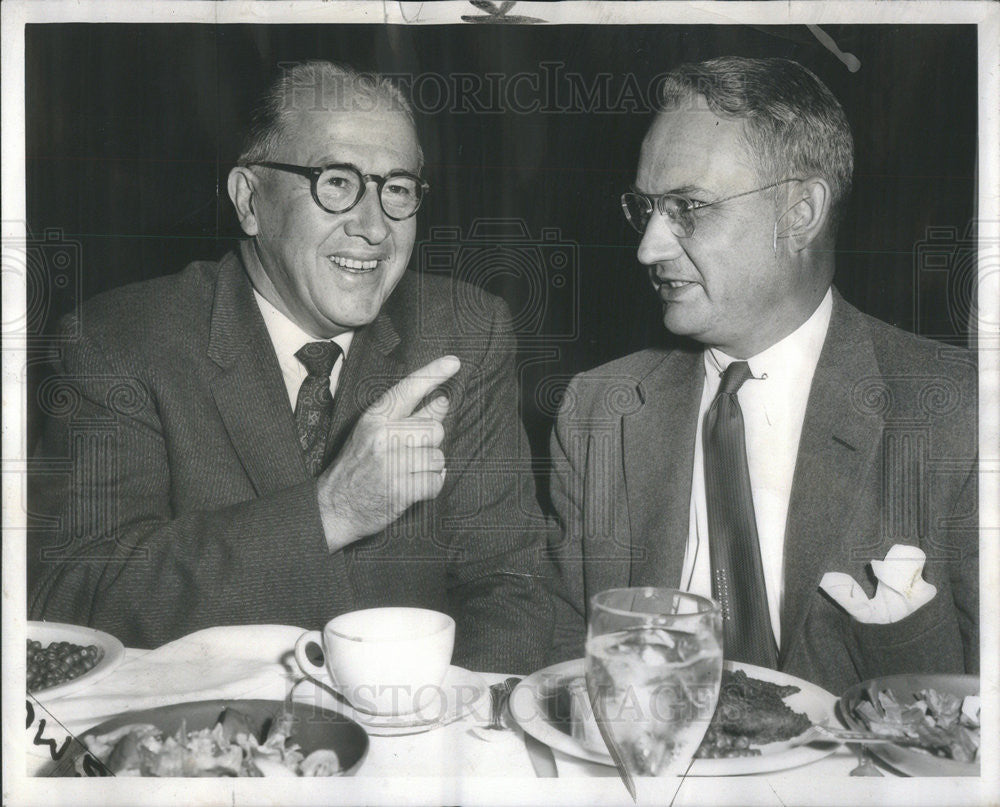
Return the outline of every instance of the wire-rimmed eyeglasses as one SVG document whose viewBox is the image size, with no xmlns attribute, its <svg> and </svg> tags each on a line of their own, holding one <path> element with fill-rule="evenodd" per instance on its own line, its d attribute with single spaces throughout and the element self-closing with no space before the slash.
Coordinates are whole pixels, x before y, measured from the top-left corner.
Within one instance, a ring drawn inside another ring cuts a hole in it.
<svg viewBox="0 0 1000 807">
<path fill-rule="evenodd" d="M 644 233 L 654 208 L 665 217 L 672 232 L 676 237 L 690 237 L 694 232 L 696 224 L 694 212 L 718 204 L 777 187 L 783 184 L 801 180 L 795 179 L 785 179 L 760 188 L 747 191 L 710 202 L 700 202 L 676 193 L 667 193 L 656 196 L 632 190 L 621 195 L 621 205 L 627 220 L 638 233 Z"/>
<path fill-rule="evenodd" d="M 378 189 L 378 196 L 382 210 L 391 219 L 399 221 L 412 217 L 420 207 L 423 198 L 430 188 L 429 184 L 417 175 L 401 170 L 394 170 L 383 176 L 363 173 L 353 164 L 333 164 L 320 167 L 302 166 L 278 162 L 256 161 L 243 164 L 247 167 L 260 166 L 297 174 L 310 179 L 312 196 L 317 205 L 329 213 L 344 213 L 355 207 L 364 196 L 368 182 L 375 182 Z"/>
</svg>

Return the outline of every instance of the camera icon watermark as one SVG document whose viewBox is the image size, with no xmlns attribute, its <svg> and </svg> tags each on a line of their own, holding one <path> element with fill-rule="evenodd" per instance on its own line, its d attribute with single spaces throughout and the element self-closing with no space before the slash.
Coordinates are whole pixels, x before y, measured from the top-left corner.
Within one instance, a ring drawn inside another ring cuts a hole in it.
<svg viewBox="0 0 1000 807">
<path fill-rule="evenodd" d="M 1000 274 L 1000 239 L 993 237 L 981 237 L 981 228 L 971 221 L 963 231 L 953 226 L 928 227 L 924 238 L 914 244 L 914 320 L 916 332 L 925 337 L 942 339 L 953 338 L 957 334 L 970 334 L 970 343 L 982 327 L 996 328 L 997 322 L 985 322 L 982 317 L 985 312 L 977 303 L 979 284 L 988 277 Z M 931 322 L 925 314 L 927 305 L 946 312 L 946 321 L 938 318 Z"/>
<path fill-rule="evenodd" d="M 429 240 L 419 244 L 421 336 L 432 340 L 436 333 L 427 315 L 439 305 L 440 295 L 445 294 L 452 313 L 458 339 L 477 344 L 490 337 L 496 315 L 495 307 L 484 292 L 504 298 L 510 309 L 512 327 L 521 346 L 575 340 L 579 334 L 580 265 L 578 244 L 563 239 L 558 228 L 542 228 L 538 238 L 533 238 L 525 221 L 518 219 L 477 219 L 464 236 L 458 227 L 446 226 L 432 227 Z"/>
<path fill-rule="evenodd" d="M 67 238 L 60 229 L 46 229 L 40 237 L 4 238 L 2 245 L 2 267 L 4 299 L 16 298 L 14 291 L 18 284 L 24 287 L 24 309 L 17 306 L 5 306 L 2 324 L 3 339 L 28 338 L 35 344 L 64 341 L 77 337 L 79 333 L 67 332 L 55 335 L 51 326 L 54 312 L 79 313 L 81 288 L 81 245 L 79 241 Z M 75 319 L 79 328 L 79 317 Z"/>
</svg>

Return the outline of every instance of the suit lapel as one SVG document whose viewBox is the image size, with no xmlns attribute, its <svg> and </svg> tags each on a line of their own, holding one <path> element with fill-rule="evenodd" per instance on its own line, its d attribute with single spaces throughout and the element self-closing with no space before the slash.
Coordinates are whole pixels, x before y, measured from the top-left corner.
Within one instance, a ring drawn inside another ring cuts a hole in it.
<svg viewBox="0 0 1000 807">
<path fill-rule="evenodd" d="M 338 382 L 334 402 L 334 412 L 326 455 L 328 460 L 339 452 L 361 414 L 370 406 L 381 393 L 392 386 L 405 375 L 405 367 L 391 355 L 400 342 L 400 338 L 388 314 L 382 311 L 371 324 L 356 332 Z"/>
<path fill-rule="evenodd" d="M 303 481 L 308 477 L 285 387 L 273 347 L 240 260 L 235 254 L 229 254 L 221 263 L 217 281 L 208 354 L 221 370 L 211 383 L 213 396 L 234 447 L 258 495 L 262 496 Z"/>
<path fill-rule="evenodd" d="M 701 351 L 674 350 L 639 385 L 641 408 L 623 418 L 623 460 L 632 553 L 630 585 L 679 586 L 689 527 L 692 466 L 698 412 L 704 377 Z"/>
<path fill-rule="evenodd" d="M 877 457 L 883 422 L 879 414 L 863 412 L 854 398 L 862 381 L 872 381 L 880 377 L 868 326 L 856 310 L 835 293 L 834 308 L 828 333 L 813 379 L 801 435 L 785 531 L 784 599 L 781 614 L 782 636 L 781 662 L 788 658 L 797 643 L 820 581 L 838 552 L 842 552 L 845 531 L 858 501 L 857 491 Z"/>
</svg>

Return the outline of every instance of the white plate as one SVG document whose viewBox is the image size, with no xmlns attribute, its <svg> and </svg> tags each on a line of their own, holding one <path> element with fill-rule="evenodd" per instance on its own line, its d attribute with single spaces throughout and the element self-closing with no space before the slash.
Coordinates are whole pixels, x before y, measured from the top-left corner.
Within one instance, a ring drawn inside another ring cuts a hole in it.
<svg viewBox="0 0 1000 807">
<path fill-rule="evenodd" d="M 308 680 L 320 685 L 315 688 L 313 697 L 319 696 L 318 705 L 338 711 L 362 725 L 370 735 L 391 736 L 421 733 L 452 723 L 473 711 L 477 714 L 489 715 L 488 687 L 482 676 L 466 669 L 451 665 L 441 686 L 422 699 L 422 708 L 414 713 L 403 715 L 374 715 L 353 708 L 332 686 L 329 677 L 315 678 L 309 675 Z M 300 689 L 295 696 L 296 702 L 310 698 L 308 690 Z"/>
<path fill-rule="evenodd" d="M 64 697 L 88 687 L 110 674 L 124 659 L 125 648 L 118 639 L 104 632 L 83 626 L 52 622 L 28 621 L 26 629 L 26 639 L 39 641 L 44 648 L 54 642 L 64 641 L 83 646 L 97 645 L 103 652 L 101 660 L 92 668 L 84 674 L 65 683 L 32 692 L 33 696 L 41 700 L 48 701 Z"/>
<path fill-rule="evenodd" d="M 553 711 L 557 694 L 573 680 L 584 677 L 584 659 L 576 659 L 551 666 L 535 673 L 524 679 L 511 694 L 510 712 L 524 731 L 552 748 L 577 758 L 606 765 L 614 765 L 609 755 L 584 748 L 570 734 L 568 699 L 563 698 L 556 716 Z M 702 776 L 722 776 L 765 773 L 804 765 L 826 757 L 836 749 L 836 743 L 790 747 L 788 742 L 777 742 L 760 746 L 761 756 L 717 759 L 698 759 L 693 762 L 687 775 Z M 814 724 L 840 725 L 834 717 L 836 697 L 819 687 L 801 679 L 777 671 L 740 663 L 724 662 L 728 670 L 742 669 L 749 677 L 781 685 L 795 685 L 801 690 L 783 700 L 794 711 L 806 714 Z"/>
</svg>

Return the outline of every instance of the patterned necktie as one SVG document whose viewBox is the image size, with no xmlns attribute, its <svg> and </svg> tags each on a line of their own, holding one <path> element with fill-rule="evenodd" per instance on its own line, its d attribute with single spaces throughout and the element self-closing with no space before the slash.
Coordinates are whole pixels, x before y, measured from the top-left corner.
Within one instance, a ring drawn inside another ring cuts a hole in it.
<svg viewBox="0 0 1000 807">
<path fill-rule="evenodd" d="M 300 443 L 305 455 L 307 467 L 312 475 L 316 476 L 322 468 L 326 446 L 326 442 L 332 419 L 333 401 L 330 389 L 330 377 L 332 369 L 341 354 L 341 349 L 337 343 L 329 341 L 307 343 L 294 354 L 309 372 L 299 389 L 295 410 L 295 418 Z"/>
<path fill-rule="evenodd" d="M 738 389 L 752 376 L 747 362 L 733 362 L 724 372 L 718 392 L 707 413 L 704 426 L 704 464 L 713 596 L 723 609 L 724 658 L 771 668 L 777 668 L 777 651 L 771 627 L 747 461 L 743 416 L 737 398 Z"/>
</svg>

